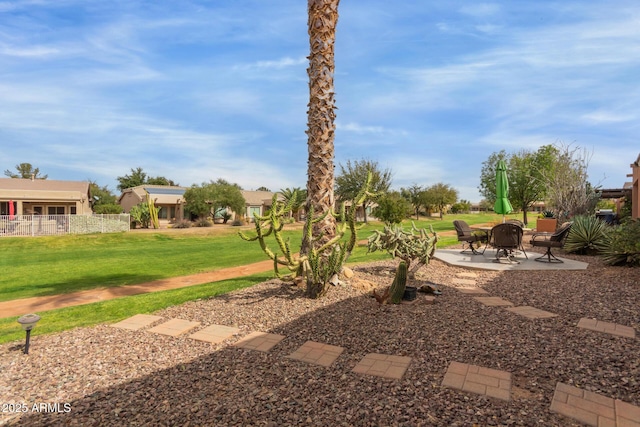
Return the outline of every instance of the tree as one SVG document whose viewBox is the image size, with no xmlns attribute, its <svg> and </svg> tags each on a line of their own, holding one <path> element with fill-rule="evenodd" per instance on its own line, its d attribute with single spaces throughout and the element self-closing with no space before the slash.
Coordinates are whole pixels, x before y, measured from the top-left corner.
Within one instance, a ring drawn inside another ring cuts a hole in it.
<svg viewBox="0 0 640 427">
<path fill-rule="evenodd" d="M 451 210 L 451 212 L 455 214 L 462 213 L 469 213 L 471 209 L 471 202 L 464 199 L 452 205 Z"/>
<path fill-rule="evenodd" d="M 588 180 L 588 167 L 590 155 L 586 150 L 576 146 L 560 144 L 555 147 L 557 151 L 548 170 L 543 172 L 542 177 L 547 187 L 549 204 L 554 210 L 559 221 L 564 222 L 577 215 L 588 215 L 594 213 L 600 194 L 597 190 Z"/>
<path fill-rule="evenodd" d="M 271 192 L 271 190 L 264 186 L 263 186 L 256 188 L 256 191 L 260 191 Z"/>
<path fill-rule="evenodd" d="M 380 170 L 377 162 L 365 159 L 353 162 L 347 160 L 346 167 L 340 164 L 340 175 L 336 177 L 336 187 L 335 192 L 340 200 L 344 201 L 353 200 L 361 190 L 363 184 L 366 180 L 369 173 L 372 174 L 370 189 L 373 194 L 382 194 L 387 192 L 391 184 L 392 172 L 388 169 Z M 376 198 L 369 196 L 365 198 L 362 206 L 364 213 L 364 222 L 367 222 L 366 210 Z"/>
<path fill-rule="evenodd" d="M 131 173 L 117 178 L 119 183 L 117 189 L 121 192 L 129 188 L 135 187 L 146 184 L 151 185 L 169 185 L 173 186 L 178 185 L 173 181 L 162 176 L 155 177 L 151 177 L 146 174 L 141 167 L 134 168 L 131 169 Z"/>
<path fill-rule="evenodd" d="M 162 176 L 157 176 L 159 177 L 149 177 L 144 184 L 155 185 L 174 186 L 178 186 L 179 184 L 175 182 L 174 181 Z"/>
<path fill-rule="evenodd" d="M 429 187 L 425 190 L 426 194 L 426 199 L 439 211 L 441 220 L 442 219 L 447 206 L 456 203 L 458 195 L 458 192 L 447 184 L 438 183 Z"/>
<path fill-rule="evenodd" d="M 500 159 L 508 163 L 508 157 L 505 150 L 501 150 L 500 152 L 491 154 L 486 161 L 483 162 L 481 171 L 480 182 L 478 189 L 481 195 L 483 196 L 487 203 L 493 206 L 496 200 L 496 166 Z"/>
<path fill-rule="evenodd" d="M 117 187 L 121 192 L 126 189 L 142 185 L 147 183 L 147 175 L 140 166 L 135 169 L 131 168 L 131 174 L 116 178 L 119 183 Z"/>
<path fill-rule="evenodd" d="M 40 171 L 39 168 L 35 168 L 29 163 L 21 163 L 15 166 L 17 173 L 14 173 L 9 170 L 5 170 L 4 175 L 11 178 L 34 179 L 40 179 L 44 180 L 48 178 L 48 175 L 40 175 Z"/>
<path fill-rule="evenodd" d="M 221 183 L 211 181 L 200 185 L 193 185 L 185 191 L 184 197 L 185 201 L 185 210 L 200 217 L 215 216 L 220 214 L 228 208 L 239 214 L 244 212 L 246 204 L 245 200 L 238 186 L 226 183 L 220 184 Z"/>
<path fill-rule="evenodd" d="M 377 218 L 389 225 L 396 224 L 400 224 L 407 216 L 411 214 L 412 208 L 411 204 L 397 191 L 394 191 L 383 194 L 378 200 L 377 205 L 372 214 Z"/>
<path fill-rule="evenodd" d="M 95 181 L 89 181 L 91 198 L 92 198 L 92 209 L 95 214 L 118 214 L 122 212 L 122 207 L 117 203 L 115 195 L 105 186 L 100 187 Z"/>
<path fill-rule="evenodd" d="M 516 153 L 508 154 L 503 150 L 497 153 L 492 153 L 483 165 L 479 190 L 489 203 L 494 203 L 496 198 L 496 166 L 499 160 L 505 160 L 508 168 L 507 173 L 509 184 L 509 200 L 514 208 L 520 209 L 523 213 L 523 222 L 528 225 L 528 218 L 527 213 L 532 204 L 545 198 L 548 187 L 543 177 L 549 174 L 553 159 L 557 153 L 557 149 L 551 145 L 541 146 L 537 151 L 521 150 Z"/>
<path fill-rule="evenodd" d="M 421 208 L 426 207 L 427 200 L 425 199 L 425 195 L 424 188 L 414 183 L 406 189 L 401 187 L 400 193 L 406 200 L 410 202 L 413 207 L 414 212 L 416 216 L 416 220 L 419 220 L 419 215 Z"/>
<path fill-rule="evenodd" d="M 292 215 L 296 220 L 300 220 L 299 216 L 299 212 L 306 202 L 307 195 L 307 191 L 299 187 L 291 188 L 280 189 L 280 193 L 284 200 L 285 204 L 289 204 L 291 201 L 292 211 Z M 293 197 L 296 199 L 292 201 Z"/>
<path fill-rule="evenodd" d="M 308 138 L 307 203 L 306 211 L 310 214 L 330 212 L 334 205 L 334 171 L 335 105 L 333 76 L 335 71 L 335 59 L 334 55 L 335 35 L 338 18 L 338 10 L 339 0 L 308 0 L 308 30 L 310 46 L 309 65 L 307 70 L 309 78 L 309 95 L 307 133 Z M 301 254 L 309 254 L 312 245 L 317 248 L 330 241 L 336 234 L 336 218 L 332 215 L 326 215 L 323 219 L 313 223 L 311 235 L 317 237 L 311 240 L 308 233 L 304 233 L 301 248 Z M 327 283 L 315 284 L 307 281 L 307 294 L 313 298 L 323 295 L 327 289 Z"/>
<path fill-rule="evenodd" d="M 523 222 L 528 225 L 528 218 L 527 213 L 532 204 L 537 201 L 542 200 L 546 197 L 547 190 L 547 186 L 542 176 L 547 173 L 552 165 L 552 160 L 556 154 L 557 150 L 551 145 L 546 145 L 541 147 L 535 152 L 522 150 L 510 157 L 508 168 L 509 190 L 509 198 L 512 205 L 522 210 L 523 214 Z"/>
</svg>

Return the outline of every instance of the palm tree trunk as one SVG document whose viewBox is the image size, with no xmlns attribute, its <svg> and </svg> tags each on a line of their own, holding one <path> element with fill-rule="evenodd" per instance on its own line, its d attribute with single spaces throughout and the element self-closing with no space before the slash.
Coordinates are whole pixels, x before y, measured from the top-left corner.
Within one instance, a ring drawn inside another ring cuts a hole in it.
<svg viewBox="0 0 640 427">
<path fill-rule="evenodd" d="M 307 207 L 312 206 L 315 213 L 321 214 L 328 211 L 334 207 L 334 159 L 335 105 L 333 76 L 335 68 L 334 55 L 335 34 L 338 17 L 338 8 L 339 0 L 308 0 L 308 30 L 310 45 L 309 65 L 308 69 L 310 98 L 308 106 L 308 156 Z M 331 215 L 327 215 L 325 219 L 314 224 L 313 229 L 314 242 L 303 240 L 300 253 L 308 253 L 312 244 L 321 245 L 336 235 L 336 219 Z M 327 290 L 323 289 L 306 289 L 311 297 L 317 297 Z"/>
<path fill-rule="evenodd" d="M 310 99 L 308 106 L 308 158 L 307 205 L 312 205 L 316 214 L 325 213 L 334 206 L 334 157 L 335 105 L 333 76 L 335 67 L 334 58 L 335 31 L 338 17 L 337 11 L 339 0 L 308 0 L 308 28 L 310 44 L 309 69 L 308 67 Z M 323 236 L 325 242 L 335 235 L 335 219 L 329 214 L 325 220 L 314 225 L 313 236 Z M 309 242 L 303 242 L 303 246 L 308 250 Z"/>
</svg>

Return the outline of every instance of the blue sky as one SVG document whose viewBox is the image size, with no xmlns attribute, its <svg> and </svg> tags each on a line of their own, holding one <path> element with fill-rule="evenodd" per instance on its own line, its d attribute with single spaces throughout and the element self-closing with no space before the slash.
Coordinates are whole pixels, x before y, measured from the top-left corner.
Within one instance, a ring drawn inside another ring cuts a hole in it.
<svg viewBox="0 0 640 427">
<path fill-rule="evenodd" d="M 0 138 L 2 171 L 27 161 L 52 179 L 93 180 L 115 191 L 118 177 L 139 166 L 151 176 L 165 176 L 185 186 L 223 178 L 251 190 L 263 185 L 271 189 L 306 186 L 307 150 L 306 130 L 308 36 L 306 0 L 154 1 L 122 0 L 28 0 L 0 2 Z M 336 165 L 365 158 L 393 171 L 393 188 L 442 182 L 457 188 L 460 198 L 479 202 L 478 184 L 482 164 L 492 152 L 528 150 L 555 143 L 573 144 L 589 151 L 589 181 L 607 188 L 621 188 L 640 151 L 640 4 L 637 0 L 523 1 L 341 1 L 336 46 Z"/>
</svg>

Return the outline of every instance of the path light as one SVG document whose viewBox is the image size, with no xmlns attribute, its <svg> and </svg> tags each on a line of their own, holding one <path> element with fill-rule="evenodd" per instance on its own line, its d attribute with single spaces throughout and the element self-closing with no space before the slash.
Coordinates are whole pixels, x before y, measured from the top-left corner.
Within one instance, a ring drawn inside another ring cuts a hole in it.
<svg viewBox="0 0 640 427">
<path fill-rule="evenodd" d="M 28 354 L 29 348 L 30 339 L 30 335 L 31 331 L 35 325 L 40 319 L 40 316 L 36 314 L 27 314 L 22 316 L 18 319 L 18 323 L 22 324 L 22 328 L 26 331 L 26 342 L 24 352 L 24 354 Z"/>
</svg>

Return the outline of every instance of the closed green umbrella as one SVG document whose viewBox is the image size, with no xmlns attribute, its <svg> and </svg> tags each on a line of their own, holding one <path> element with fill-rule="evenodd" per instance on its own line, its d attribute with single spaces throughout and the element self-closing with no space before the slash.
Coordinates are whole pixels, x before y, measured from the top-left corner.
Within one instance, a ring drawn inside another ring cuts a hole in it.
<svg viewBox="0 0 640 427">
<path fill-rule="evenodd" d="M 507 175 L 507 168 L 504 160 L 500 160 L 497 165 L 496 170 L 496 201 L 494 205 L 494 211 L 498 214 L 502 214 L 504 223 L 504 215 L 511 213 L 513 209 L 508 199 L 509 187 Z"/>
</svg>

